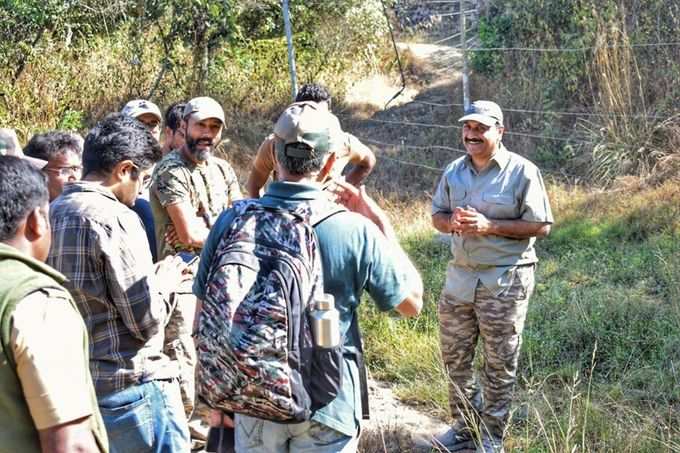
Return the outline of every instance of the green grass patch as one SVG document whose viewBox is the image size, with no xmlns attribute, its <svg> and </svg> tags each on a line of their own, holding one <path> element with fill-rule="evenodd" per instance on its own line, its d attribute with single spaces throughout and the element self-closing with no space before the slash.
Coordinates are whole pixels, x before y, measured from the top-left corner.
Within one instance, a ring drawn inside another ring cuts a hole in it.
<svg viewBox="0 0 680 453">
<path fill-rule="evenodd" d="M 536 291 L 530 303 L 520 362 L 520 376 L 508 445 L 510 450 L 538 452 L 595 451 L 639 452 L 680 451 L 680 233 L 676 213 L 680 198 L 670 186 L 627 194 L 568 192 L 557 186 L 552 188 L 557 221 L 551 235 L 537 244 L 541 261 L 538 268 Z M 449 247 L 432 228 L 420 221 L 400 229 L 402 244 L 421 272 L 426 287 L 423 314 L 416 320 L 402 320 L 379 313 L 368 304 L 363 304 L 362 321 L 372 375 L 395 383 L 400 397 L 429 406 L 442 415 L 448 412 L 446 379 L 440 357 L 436 308 L 450 254 Z"/>
</svg>

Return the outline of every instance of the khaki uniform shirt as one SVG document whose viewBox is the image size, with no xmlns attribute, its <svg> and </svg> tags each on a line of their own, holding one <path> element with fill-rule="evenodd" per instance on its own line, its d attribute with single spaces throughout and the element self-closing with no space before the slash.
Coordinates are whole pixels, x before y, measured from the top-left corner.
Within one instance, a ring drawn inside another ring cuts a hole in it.
<svg viewBox="0 0 680 453">
<path fill-rule="evenodd" d="M 468 155 L 461 157 L 447 166 L 435 192 L 432 203 L 432 214 L 440 213 L 451 214 L 456 207 L 471 206 L 490 219 L 509 220 L 520 220 L 542 223 L 553 223 L 553 218 L 544 184 L 540 172 L 536 166 L 525 158 L 509 151 L 501 145 L 488 166 L 481 172 L 476 171 Z M 513 283 L 515 266 L 537 263 L 537 259 L 534 247 L 535 238 L 519 239 L 496 236 L 468 236 L 453 234 L 451 240 L 451 249 L 453 256 L 448 268 L 445 293 L 451 293 L 451 297 L 472 302 L 478 280 L 495 295 L 499 295 Z"/>
<path fill-rule="evenodd" d="M 11 330 L 11 343 L 19 377 L 27 404 L 37 429 L 42 430 L 85 417 L 93 415 L 97 408 L 92 406 L 90 391 L 92 383 L 83 353 L 83 345 L 86 335 L 86 329 L 80 314 L 74 309 L 64 291 L 56 288 L 44 288 L 32 293 L 17 304 L 13 316 L 13 324 Z"/>
<path fill-rule="evenodd" d="M 204 164 L 195 164 L 184 157 L 181 150 L 174 150 L 166 155 L 156 166 L 153 173 L 150 194 L 150 200 L 154 217 L 159 260 L 183 250 L 197 252 L 189 247 L 175 249 L 166 244 L 164 238 L 167 228 L 173 224 L 167 213 L 166 206 L 186 202 L 190 203 L 197 217 L 201 218 L 210 228 L 217 217 L 235 201 L 242 197 L 236 174 L 232 168 L 226 161 L 211 155 Z"/>
</svg>

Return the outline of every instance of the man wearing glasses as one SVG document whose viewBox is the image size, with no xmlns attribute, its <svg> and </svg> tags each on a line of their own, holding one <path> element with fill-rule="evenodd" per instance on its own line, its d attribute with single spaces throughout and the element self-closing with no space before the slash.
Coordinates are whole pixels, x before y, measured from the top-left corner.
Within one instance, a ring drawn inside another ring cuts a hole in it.
<svg viewBox="0 0 680 453">
<path fill-rule="evenodd" d="M 26 156 L 47 161 L 47 165 L 41 169 L 47 174 L 49 197 L 50 203 L 61 194 L 65 185 L 81 179 L 82 173 L 82 142 L 75 134 L 55 130 L 33 136 L 26 146 L 23 151 Z"/>
</svg>

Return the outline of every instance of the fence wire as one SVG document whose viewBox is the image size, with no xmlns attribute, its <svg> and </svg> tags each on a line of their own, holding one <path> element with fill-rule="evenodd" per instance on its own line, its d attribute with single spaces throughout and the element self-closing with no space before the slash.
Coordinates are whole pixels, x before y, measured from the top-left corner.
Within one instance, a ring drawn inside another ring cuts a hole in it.
<svg viewBox="0 0 680 453">
<path fill-rule="evenodd" d="M 427 44 L 440 46 L 451 51 L 478 52 L 501 52 L 509 54 L 513 52 L 560 53 L 588 52 L 604 49 L 627 48 L 633 49 L 644 48 L 667 48 L 673 46 L 680 46 L 680 41 L 617 44 L 583 47 L 487 47 L 475 46 L 479 11 L 471 2 L 460 0 L 430 0 L 420 1 L 414 0 L 410 2 L 401 2 L 395 11 L 402 30 L 410 30 L 420 39 L 414 44 Z M 466 152 L 464 149 L 445 145 L 422 145 L 406 142 L 418 138 L 421 134 L 407 134 L 399 143 L 390 143 L 363 136 L 358 138 L 364 142 L 373 145 L 382 158 L 404 165 L 421 168 L 430 171 L 442 171 L 443 169 L 419 162 L 401 159 L 390 154 L 390 150 L 439 151 L 451 154 L 451 160 Z M 647 111 L 630 113 L 545 110 L 526 108 L 519 106 L 502 106 L 504 112 L 520 113 L 542 117 L 562 117 L 589 122 L 598 118 L 610 118 L 656 120 L 667 120 L 670 115 Z M 408 131 L 412 128 L 420 129 L 429 141 L 432 137 L 425 131 L 458 131 L 463 128 L 457 124 L 446 124 L 442 122 L 417 120 L 417 112 L 413 119 L 398 119 L 375 117 L 363 119 L 364 122 L 381 124 L 387 127 L 400 127 Z M 605 145 L 599 142 L 572 133 L 566 135 L 541 133 L 534 130 L 512 129 L 507 128 L 503 135 L 527 138 L 532 140 L 562 142 L 568 145 L 596 147 Z M 414 99 L 408 104 L 417 104 L 438 109 L 458 109 L 462 115 L 463 102 L 433 102 Z M 433 70 L 439 74 L 449 71 L 460 71 L 460 63 Z M 463 34 L 460 27 L 462 23 L 461 14 L 470 19 Z M 445 139 L 460 143 L 460 134 L 456 133 Z M 618 146 L 622 149 L 639 149 L 642 145 Z M 467 35 L 465 43 L 459 42 L 463 35 Z M 339 117 L 350 117 L 340 114 Z"/>
</svg>

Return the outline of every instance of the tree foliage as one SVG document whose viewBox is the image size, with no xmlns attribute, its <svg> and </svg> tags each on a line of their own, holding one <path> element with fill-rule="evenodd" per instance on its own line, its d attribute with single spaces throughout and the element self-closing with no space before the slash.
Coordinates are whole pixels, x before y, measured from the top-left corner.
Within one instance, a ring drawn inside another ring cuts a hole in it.
<svg viewBox="0 0 680 453">
<path fill-rule="evenodd" d="M 289 99 L 289 86 L 281 4 L 279 0 L 0 0 L 0 117 L 0 125 L 27 124 L 26 128 L 80 123 L 84 127 L 107 111 L 120 108 L 124 101 L 133 97 L 150 98 L 161 104 L 201 93 L 215 96 L 226 104 L 265 110 Z M 337 93 L 351 74 L 366 70 L 376 59 L 386 26 L 379 0 L 291 0 L 290 9 L 298 67 L 298 80 L 302 83 L 313 80 L 329 84 Z"/>
</svg>

